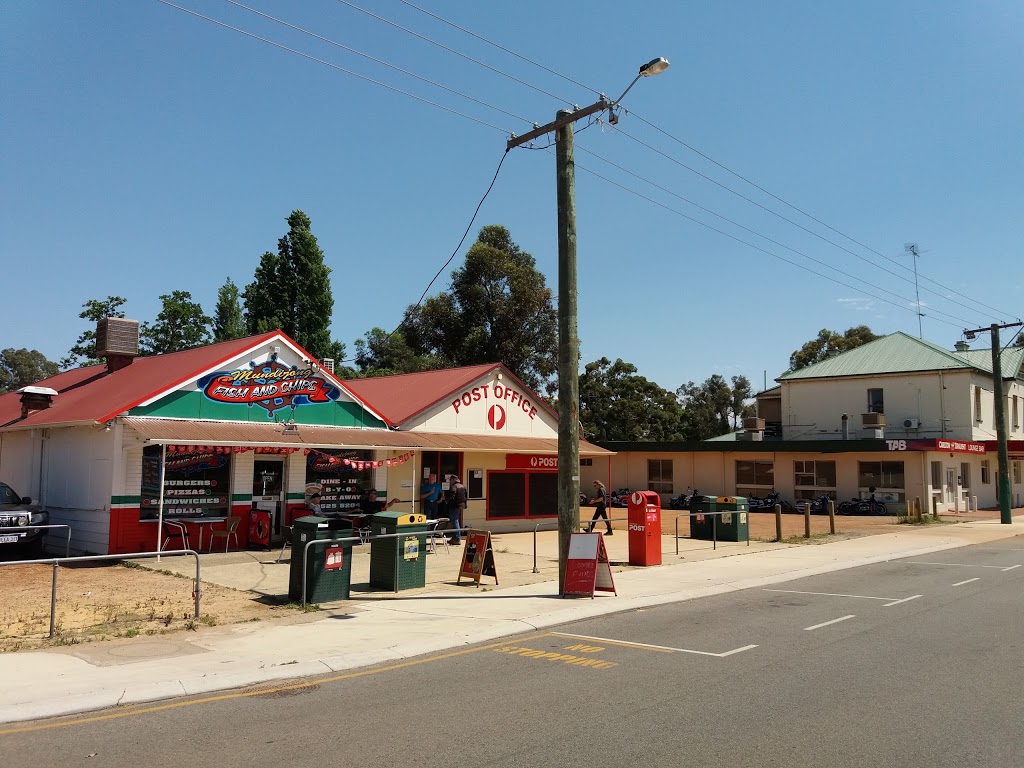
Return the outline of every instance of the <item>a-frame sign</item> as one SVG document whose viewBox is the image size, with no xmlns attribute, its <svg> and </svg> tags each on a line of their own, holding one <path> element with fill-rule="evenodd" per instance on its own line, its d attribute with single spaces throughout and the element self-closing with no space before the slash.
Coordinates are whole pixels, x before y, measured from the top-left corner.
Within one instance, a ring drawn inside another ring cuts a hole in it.
<svg viewBox="0 0 1024 768">
<path fill-rule="evenodd" d="M 496 586 L 498 581 L 489 531 L 470 530 L 466 533 L 464 550 L 457 583 L 460 583 L 462 577 L 474 579 L 478 588 L 482 576 L 494 576 Z"/>
<path fill-rule="evenodd" d="M 596 590 L 617 593 L 615 588 L 606 547 L 601 533 L 571 533 L 570 538 L 562 597 L 569 595 L 594 597 Z"/>
</svg>

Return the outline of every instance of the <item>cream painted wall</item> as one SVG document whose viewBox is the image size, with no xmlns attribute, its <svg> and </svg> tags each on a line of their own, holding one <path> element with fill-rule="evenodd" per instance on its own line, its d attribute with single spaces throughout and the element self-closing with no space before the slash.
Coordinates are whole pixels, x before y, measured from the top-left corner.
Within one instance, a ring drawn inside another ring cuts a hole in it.
<svg viewBox="0 0 1024 768">
<path fill-rule="evenodd" d="M 7 483 L 19 494 L 32 497 L 34 501 L 38 499 L 40 494 L 38 463 L 38 448 L 39 438 L 30 431 L 25 431 L 0 433 L 0 480 Z"/>
</svg>

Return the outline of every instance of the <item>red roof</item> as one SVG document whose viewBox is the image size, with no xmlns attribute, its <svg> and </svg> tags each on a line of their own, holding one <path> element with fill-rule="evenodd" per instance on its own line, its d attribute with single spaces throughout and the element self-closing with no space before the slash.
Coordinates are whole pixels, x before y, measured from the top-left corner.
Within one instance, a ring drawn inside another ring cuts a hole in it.
<svg viewBox="0 0 1024 768">
<path fill-rule="evenodd" d="M 532 391 L 499 362 L 480 365 L 397 375 L 345 380 L 344 386 L 367 402 L 393 426 L 400 426 L 443 400 L 460 391 L 473 382 L 496 370 L 508 376 L 527 392 Z M 537 404 L 554 415 L 553 411 L 541 397 L 535 396 Z"/>
<path fill-rule="evenodd" d="M 84 422 L 102 423 L 235 357 L 250 348 L 279 336 L 294 344 L 284 333 L 271 332 L 174 353 L 136 358 L 129 366 L 108 374 L 105 364 L 88 366 L 64 372 L 34 385 L 49 387 L 59 392 L 49 409 L 31 413 L 26 419 L 21 419 L 21 395 L 13 391 L 0 396 L 0 427 L 31 427 Z"/>
</svg>

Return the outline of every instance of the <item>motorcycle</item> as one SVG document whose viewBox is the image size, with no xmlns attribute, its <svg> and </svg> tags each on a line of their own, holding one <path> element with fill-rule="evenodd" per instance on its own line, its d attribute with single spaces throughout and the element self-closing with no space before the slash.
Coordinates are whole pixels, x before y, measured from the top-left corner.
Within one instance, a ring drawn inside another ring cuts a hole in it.
<svg viewBox="0 0 1024 768">
<path fill-rule="evenodd" d="M 627 488 L 621 488 L 610 493 L 610 502 L 612 507 L 621 508 L 628 507 L 631 491 Z"/>
<path fill-rule="evenodd" d="M 810 510 L 811 514 L 819 514 L 823 515 L 828 513 L 828 504 L 831 499 L 830 494 L 823 494 L 813 499 L 807 499 L 803 500 L 798 503 L 799 511 L 803 512 L 803 505 L 807 504 L 810 505 Z"/>
<path fill-rule="evenodd" d="M 836 510 L 837 514 L 848 515 L 888 515 L 889 511 L 885 503 L 875 499 L 873 495 L 868 499 L 864 499 L 856 498 L 840 503 Z"/>
<path fill-rule="evenodd" d="M 671 497 L 669 501 L 669 508 L 677 510 L 688 510 L 693 499 L 700 497 L 700 492 L 695 490 L 689 494 L 683 493 L 677 496 Z"/>
<path fill-rule="evenodd" d="M 781 506 L 783 513 L 794 513 L 798 511 L 791 503 L 782 499 L 778 491 L 774 491 L 763 497 L 753 496 L 753 495 L 747 497 L 749 511 L 760 511 L 773 512 L 776 505 Z"/>
</svg>

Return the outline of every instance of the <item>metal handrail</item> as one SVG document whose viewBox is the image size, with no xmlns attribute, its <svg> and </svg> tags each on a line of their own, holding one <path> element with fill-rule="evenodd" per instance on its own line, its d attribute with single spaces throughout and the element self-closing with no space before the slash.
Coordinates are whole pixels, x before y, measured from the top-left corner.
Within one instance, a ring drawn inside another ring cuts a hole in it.
<svg viewBox="0 0 1024 768">
<path fill-rule="evenodd" d="M 392 534 L 380 534 L 366 538 L 355 536 L 341 537 L 333 539 L 312 539 L 306 542 L 303 548 L 301 564 L 302 580 L 302 607 L 306 606 L 307 598 L 308 564 L 309 564 L 308 551 L 311 546 L 320 544 L 371 543 L 379 539 L 388 539 L 412 536 L 420 536 L 425 537 L 433 533 L 445 534 L 458 532 L 460 535 L 470 530 L 467 526 L 436 531 L 410 531 Z"/>
<path fill-rule="evenodd" d="M 11 526 L 4 526 L 2 531 L 17 530 L 31 530 L 44 529 L 67 528 L 67 537 L 65 557 L 70 557 L 70 546 L 72 534 L 71 526 L 67 524 L 49 524 L 45 525 Z"/>
<path fill-rule="evenodd" d="M 193 593 L 194 599 L 194 618 L 198 619 L 200 615 L 201 585 L 199 553 L 193 550 L 187 549 L 159 552 L 151 552 L 99 555 L 14 561 L 0 562 L 0 567 L 5 566 L 41 564 L 52 564 L 53 569 L 51 591 L 50 625 L 49 637 L 55 637 L 55 615 L 58 566 L 62 563 L 113 560 L 124 560 L 157 557 L 161 555 L 190 555 L 196 558 L 196 570 L 195 585 Z"/>
</svg>

